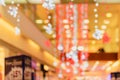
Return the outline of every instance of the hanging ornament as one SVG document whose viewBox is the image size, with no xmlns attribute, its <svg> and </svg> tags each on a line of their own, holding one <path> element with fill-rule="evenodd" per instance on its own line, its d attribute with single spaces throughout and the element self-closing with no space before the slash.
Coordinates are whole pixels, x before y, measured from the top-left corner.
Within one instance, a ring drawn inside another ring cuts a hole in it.
<svg viewBox="0 0 120 80">
<path fill-rule="evenodd" d="M 15 33 L 16 35 L 20 35 L 21 31 L 19 28 L 20 27 L 15 27 Z"/>
<path fill-rule="evenodd" d="M 55 5 L 53 0 L 45 0 L 42 5 L 43 7 L 49 9 L 47 10 L 51 10 L 55 8 Z"/>
<path fill-rule="evenodd" d="M 98 29 L 97 28 L 93 34 L 93 38 L 97 39 L 98 40 L 102 39 L 103 35 L 103 32 L 100 30 Z"/>
<path fill-rule="evenodd" d="M 103 36 L 102 40 L 104 44 L 105 43 L 109 43 L 110 42 L 110 38 L 107 33 L 104 33 Z"/>
<path fill-rule="evenodd" d="M 17 16 L 18 12 L 18 7 L 12 6 L 10 6 L 8 12 L 9 14 L 15 18 Z"/>
<path fill-rule="evenodd" d="M 5 1 L 6 0 L 0 0 L 0 5 L 5 6 L 6 6 Z"/>
<path fill-rule="evenodd" d="M 45 31 L 49 34 L 52 34 L 53 33 L 53 29 L 51 24 L 50 23 L 46 26 L 44 26 Z"/>
</svg>

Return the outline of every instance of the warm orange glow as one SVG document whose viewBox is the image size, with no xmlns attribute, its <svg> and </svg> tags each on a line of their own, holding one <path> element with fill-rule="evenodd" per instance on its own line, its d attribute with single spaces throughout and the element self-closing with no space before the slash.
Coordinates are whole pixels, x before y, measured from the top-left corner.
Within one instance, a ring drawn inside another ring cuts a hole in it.
<svg viewBox="0 0 120 80">
<path fill-rule="evenodd" d="M 4 26 L 5 27 L 9 30 L 13 32 L 14 32 L 14 30 L 13 26 L 12 26 L 2 19 L 0 19 L 0 25 Z"/>
<path fill-rule="evenodd" d="M 28 43 L 33 47 L 37 49 L 40 49 L 39 45 L 38 45 L 33 41 L 29 39 L 28 38 Z"/>
</svg>

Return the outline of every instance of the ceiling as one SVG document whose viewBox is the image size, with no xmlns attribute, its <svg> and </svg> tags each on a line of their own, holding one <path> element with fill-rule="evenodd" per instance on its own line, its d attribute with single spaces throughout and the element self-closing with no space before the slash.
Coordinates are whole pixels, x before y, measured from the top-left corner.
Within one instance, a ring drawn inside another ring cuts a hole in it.
<svg viewBox="0 0 120 80">
<path fill-rule="evenodd" d="M 118 46 L 119 40 L 119 27 L 120 25 L 118 21 L 119 21 L 119 17 L 120 7 L 119 9 L 120 5 L 118 4 L 99 4 L 98 11 L 99 16 L 98 18 L 98 22 L 97 26 L 98 25 L 101 30 L 103 25 L 104 27 L 104 25 L 108 28 L 105 31 L 108 35 L 110 38 L 110 42 L 106 43 L 103 43 L 102 40 L 97 40 L 92 37 L 94 36 L 92 36 L 95 31 L 95 22 L 94 24 L 95 16 L 94 18 L 95 14 L 94 11 L 93 11 L 95 7 L 95 4 L 88 4 L 88 15 L 89 25 L 88 23 L 89 29 L 89 33 L 88 33 L 89 38 L 86 42 L 86 39 L 84 42 L 89 45 L 89 52 L 97 52 L 99 48 L 104 48 L 106 52 L 118 52 L 119 50 Z M 35 12 L 36 17 L 35 20 L 42 20 L 44 21 L 49 19 L 47 18 L 49 14 L 52 14 L 52 18 L 53 16 L 52 21 L 54 31 L 55 29 L 55 10 L 49 11 L 44 8 L 40 5 L 36 5 L 36 14 Z M 45 31 L 43 27 L 43 25 L 47 25 L 44 23 L 40 23 L 42 24 L 37 24 L 37 26 L 51 41 L 55 46 L 56 41 L 55 38 L 52 37 L 52 35 L 47 34 Z M 107 14 L 111 14 L 112 15 L 111 17 L 107 17 Z M 110 22 L 107 24 L 105 24 L 105 20 L 106 21 Z"/>
</svg>

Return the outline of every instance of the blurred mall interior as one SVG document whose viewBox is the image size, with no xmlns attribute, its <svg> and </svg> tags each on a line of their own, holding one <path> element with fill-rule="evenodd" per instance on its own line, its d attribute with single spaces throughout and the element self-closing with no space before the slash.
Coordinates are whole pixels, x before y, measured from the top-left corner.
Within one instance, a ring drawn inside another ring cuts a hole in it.
<svg viewBox="0 0 120 80">
<path fill-rule="evenodd" d="M 120 45 L 119 41 L 120 37 L 120 21 L 119 23 L 120 17 L 120 0 L 0 0 L 0 80 L 119 80 L 120 78 L 120 49 L 119 51 Z"/>
</svg>

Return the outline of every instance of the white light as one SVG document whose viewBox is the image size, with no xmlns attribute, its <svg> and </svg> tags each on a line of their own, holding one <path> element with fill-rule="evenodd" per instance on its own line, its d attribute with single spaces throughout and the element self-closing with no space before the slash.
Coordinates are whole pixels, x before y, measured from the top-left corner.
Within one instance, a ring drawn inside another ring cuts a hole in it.
<svg viewBox="0 0 120 80">
<path fill-rule="evenodd" d="M 99 3 L 94 4 L 98 7 L 99 5 Z"/>
<path fill-rule="evenodd" d="M 106 13 L 106 17 L 110 18 L 111 16 L 112 18 L 112 13 Z"/>
<path fill-rule="evenodd" d="M 98 18 L 98 14 L 95 14 L 95 18 Z"/>
<path fill-rule="evenodd" d="M 104 20 L 104 24 L 109 24 L 111 22 L 108 20 Z"/>
<path fill-rule="evenodd" d="M 98 23 L 98 20 L 93 21 L 96 23 Z"/>
<path fill-rule="evenodd" d="M 60 78 L 64 77 L 63 76 L 62 73 L 59 73 L 58 76 Z"/>
<path fill-rule="evenodd" d="M 71 38 L 71 34 L 67 34 L 66 36 L 67 38 Z"/>
<path fill-rule="evenodd" d="M 63 46 L 61 44 L 59 45 L 58 46 L 58 50 L 63 50 Z"/>
<path fill-rule="evenodd" d="M 48 19 L 51 19 L 51 16 L 48 16 Z"/>
<path fill-rule="evenodd" d="M 102 25 L 101 27 L 102 29 L 106 29 L 108 27 L 106 25 Z"/>
<path fill-rule="evenodd" d="M 90 23 L 89 22 L 88 18 L 87 20 L 86 18 L 83 22 L 86 24 Z"/>
<path fill-rule="evenodd" d="M 16 35 L 20 35 L 21 31 L 20 30 L 18 27 L 15 27 L 15 33 Z"/>
<path fill-rule="evenodd" d="M 84 47 L 82 46 L 78 46 L 78 50 L 80 51 L 83 51 L 84 49 Z"/>
<path fill-rule="evenodd" d="M 71 17 L 70 16 L 70 20 L 73 20 L 75 18 Z"/>
<path fill-rule="evenodd" d="M 38 24 L 42 24 L 43 22 L 43 20 L 36 20 L 35 22 Z"/>
<path fill-rule="evenodd" d="M 53 63 L 53 67 L 54 65 L 56 67 L 58 64 L 55 60 Z"/>
<path fill-rule="evenodd" d="M 66 29 L 69 29 L 70 26 L 68 25 L 64 25 L 65 30 Z"/>
<path fill-rule="evenodd" d="M 71 64 L 68 62 L 66 62 L 66 65 L 69 66 Z"/>
<path fill-rule="evenodd" d="M 64 22 L 62 23 L 66 23 L 70 22 L 66 19 L 62 21 Z"/>
<path fill-rule="evenodd" d="M 95 7 L 94 12 L 97 12 L 97 9 Z"/>
<path fill-rule="evenodd" d="M 73 8 L 73 5 L 70 5 L 70 8 Z"/>
<path fill-rule="evenodd" d="M 53 33 L 53 29 L 51 24 L 49 23 L 48 25 L 43 27 L 48 34 L 52 34 Z"/>
<path fill-rule="evenodd" d="M 72 71 L 69 69 L 66 70 L 67 74 L 68 73 Z"/>
<path fill-rule="evenodd" d="M 52 37 L 55 38 L 56 38 L 56 34 L 53 34 Z"/>
<path fill-rule="evenodd" d="M 82 32 L 83 34 L 87 34 L 88 32 L 88 30 L 83 30 Z"/>
<path fill-rule="evenodd" d="M 18 17 L 17 22 L 20 22 L 20 19 Z"/>
</svg>

